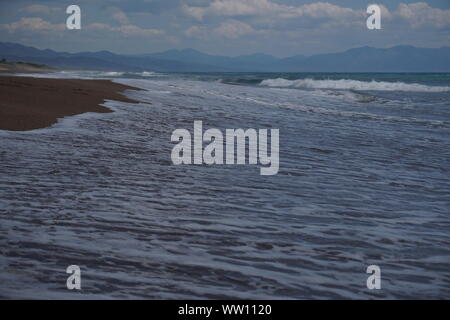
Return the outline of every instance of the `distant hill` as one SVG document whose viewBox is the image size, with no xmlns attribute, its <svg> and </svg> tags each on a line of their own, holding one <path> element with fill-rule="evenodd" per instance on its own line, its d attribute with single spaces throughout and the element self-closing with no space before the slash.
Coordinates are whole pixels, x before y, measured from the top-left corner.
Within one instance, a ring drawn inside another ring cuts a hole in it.
<svg viewBox="0 0 450 320">
<path fill-rule="evenodd" d="M 6 59 L 1 59 L 0 62 L 0 73 L 45 73 L 53 71 L 51 68 L 45 65 L 23 62 L 11 62 L 4 60 Z"/>
<path fill-rule="evenodd" d="M 434 48 L 419 48 L 411 46 L 397 46 L 390 48 L 383 48 L 363 47 L 351 49 L 341 53 L 321 54 L 310 56 L 295 56 L 282 59 L 260 53 L 235 57 L 209 55 L 193 49 L 175 50 L 139 55 L 120 55 L 106 51 L 73 53 L 59 52 L 48 49 L 42 50 L 14 43 L 0 43 L 0 59 L 4 58 L 10 61 L 26 61 L 34 63 L 44 64 L 54 67 L 68 69 L 80 69 L 122 71 L 190 72 L 450 72 L 450 47 Z"/>
</svg>

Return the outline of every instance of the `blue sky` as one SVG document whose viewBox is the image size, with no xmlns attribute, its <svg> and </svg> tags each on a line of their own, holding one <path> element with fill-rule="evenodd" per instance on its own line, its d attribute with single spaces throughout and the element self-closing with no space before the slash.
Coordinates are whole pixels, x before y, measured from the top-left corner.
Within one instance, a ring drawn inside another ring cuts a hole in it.
<svg viewBox="0 0 450 320">
<path fill-rule="evenodd" d="M 395 1 L 330 0 L 326 1 L 280 0 L 81 0 L 63 1 L 59 0 L 31 1 L 20 0 L 12 1 L 0 0 L 0 41 L 16 42 L 37 47 L 73 52 L 106 50 L 129 54 L 153 52 L 176 48 L 193 48 L 207 53 L 233 56 L 260 52 L 282 57 L 300 54 L 309 55 L 319 53 L 337 52 L 361 46 L 388 47 L 398 45 L 413 45 L 421 47 L 433 47 L 450 46 L 450 0 Z M 367 30 L 366 25 L 366 7 L 373 3 L 382 6 L 382 30 Z M 64 9 L 71 4 L 79 5 L 82 12 L 82 30 L 66 30 L 65 23 L 67 16 Z"/>
</svg>

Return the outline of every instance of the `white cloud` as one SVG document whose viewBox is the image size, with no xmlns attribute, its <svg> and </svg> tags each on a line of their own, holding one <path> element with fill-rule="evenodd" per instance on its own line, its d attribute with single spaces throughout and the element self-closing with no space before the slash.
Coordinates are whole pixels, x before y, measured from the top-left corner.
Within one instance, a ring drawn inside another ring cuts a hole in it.
<svg viewBox="0 0 450 320">
<path fill-rule="evenodd" d="M 218 18 L 229 19 L 222 21 L 220 25 L 214 29 L 210 28 L 214 33 L 225 37 L 229 39 L 236 39 L 242 36 L 253 34 L 254 35 L 282 35 L 291 31 L 307 29 L 312 30 L 320 29 L 325 31 L 336 30 L 347 28 L 356 28 L 360 29 L 365 23 L 366 16 L 365 9 L 356 10 L 339 6 L 325 2 L 314 3 L 297 6 L 291 6 L 283 5 L 267 0 L 215 0 L 205 7 L 193 6 L 183 6 L 184 13 L 200 21 L 205 21 L 205 23 L 210 23 Z M 186 30 L 185 35 L 201 38 L 207 38 L 203 29 L 198 29 L 195 28 Z"/>
<path fill-rule="evenodd" d="M 10 33 L 22 32 L 42 34 L 45 34 L 53 32 L 61 32 L 66 28 L 65 24 L 53 24 L 44 20 L 40 18 L 21 18 L 19 21 L 8 24 L 0 24 L 0 30 L 4 30 Z"/>
<path fill-rule="evenodd" d="M 112 18 L 119 23 L 123 25 L 129 24 L 129 20 L 126 14 L 122 11 L 118 11 L 112 15 Z"/>
<path fill-rule="evenodd" d="M 121 33 L 126 36 L 137 36 L 150 37 L 162 35 L 164 33 L 162 30 L 156 29 L 145 29 L 132 25 L 124 25 L 114 29 L 118 31 Z"/>
<path fill-rule="evenodd" d="M 334 21 L 333 25 L 338 26 L 340 22 L 344 25 L 358 24 L 365 21 L 366 16 L 365 7 L 360 9 L 355 9 L 343 7 L 326 2 L 321 2 L 306 4 L 298 6 L 291 6 L 279 4 L 268 0 L 215 0 L 204 7 L 183 5 L 182 10 L 185 14 L 202 22 L 206 17 L 225 17 L 258 18 L 271 24 L 275 24 L 283 20 L 303 18 L 325 21 Z M 427 27 L 442 28 L 446 27 L 450 25 L 450 10 L 445 10 L 431 7 L 425 2 L 408 3 L 400 3 L 397 9 L 391 12 L 385 6 L 381 5 L 382 19 L 387 21 L 398 22 L 405 22 L 413 28 Z"/>
<path fill-rule="evenodd" d="M 242 36 L 259 33 L 249 25 L 239 21 L 235 20 L 231 20 L 221 24 L 218 28 L 214 29 L 213 32 L 217 34 L 226 38 L 232 39 L 236 39 Z"/>
<path fill-rule="evenodd" d="M 421 2 L 416 3 L 412 3 L 408 4 L 403 3 L 399 4 L 398 8 L 396 12 L 394 12 L 394 16 L 400 17 L 408 22 L 412 28 L 431 27 L 442 28 L 450 26 L 450 10 L 444 10 L 430 7 L 427 3 Z"/>
<path fill-rule="evenodd" d="M 94 23 L 87 26 L 86 29 L 96 31 L 112 31 L 113 27 L 112 27 L 109 25 L 102 23 Z"/>
<path fill-rule="evenodd" d="M 10 33 L 18 33 L 37 34 L 46 35 L 58 33 L 62 33 L 66 28 L 65 23 L 59 24 L 53 24 L 41 18 L 32 17 L 34 18 L 22 18 L 18 21 L 7 24 L 0 24 L 0 30 Z M 159 29 L 149 29 L 141 28 L 137 26 L 129 24 L 125 24 L 117 27 L 102 23 L 94 23 L 82 28 L 82 30 L 93 31 L 101 31 L 111 33 L 112 35 L 119 34 L 128 37 L 156 37 L 164 34 L 164 31 Z"/>
<path fill-rule="evenodd" d="M 233 16 L 248 15 L 262 15 L 268 13 L 274 13 L 283 11 L 287 7 L 273 3 L 268 0 L 216 0 L 211 3 L 209 9 L 206 9 L 217 15 Z"/>
<path fill-rule="evenodd" d="M 198 26 L 191 26 L 183 32 L 185 36 L 195 38 L 203 39 L 207 38 L 208 34 L 208 29 L 204 27 Z"/>
<path fill-rule="evenodd" d="M 22 12 L 29 14 L 36 14 L 49 15 L 62 12 L 62 9 L 58 8 L 55 8 L 42 5 L 30 5 L 19 10 Z"/>
<path fill-rule="evenodd" d="M 124 36 L 143 37 L 152 37 L 159 36 L 164 34 L 164 30 L 154 29 L 146 29 L 138 27 L 134 25 L 124 25 L 117 27 L 111 26 L 107 24 L 99 23 L 93 23 L 86 27 L 87 30 L 100 31 L 104 31 L 109 32 L 113 34 L 117 34 L 118 33 Z"/>
<path fill-rule="evenodd" d="M 322 2 L 307 4 L 299 6 L 292 6 L 282 5 L 266 0 L 214 0 L 209 6 L 203 7 L 188 6 L 184 4 L 183 9 L 184 13 L 198 20 L 203 20 L 204 17 L 209 16 L 260 16 L 284 18 L 296 18 L 304 16 L 314 18 L 328 18 L 339 19 L 358 16 L 360 18 L 363 14 L 363 10 L 356 10 L 349 8 L 340 7 L 326 2 Z"/>
</svg>

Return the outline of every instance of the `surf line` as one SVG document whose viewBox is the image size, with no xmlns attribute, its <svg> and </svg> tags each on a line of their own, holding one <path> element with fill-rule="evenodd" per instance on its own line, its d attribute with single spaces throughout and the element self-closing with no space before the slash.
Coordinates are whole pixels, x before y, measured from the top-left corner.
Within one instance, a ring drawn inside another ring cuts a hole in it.
<svg viewBox="0 0 450 320">
<path fill-rule="evenodd" d="M 270 156 L 268 152 L 268 129 L 261 129 L 257 130 L 250 128 L 244 131 L 243 129 L 225 129 L 225 141 L 223 132 L 216 128 L 211 128 L 203 132 L 203 124 L 201 120 L 199 121 L 194 121 L 194 127 L 193 140 L 190 132 L 186 129 L 178 129 L 174 130 L 171 136 L 171 142 L 178 142 L 173 148 L 171 154 L 171 160 L 174 165 L 189 164 L 194 164 L 198 165 L 205 164 L 209 165 L 216 164 L 220 165 L 225 164 L 230 165 L 239 164 L 237 165 L 246 164 L 257 165 L 259 159 L 260 169 L 260 175 L 274 175 L 278 173 L 279 167 L 279 129 L 270 129 Z M 245 160 L 248 153 L 248 161 Z M 207 145 L 203 148 L 205 142 Z"/>
</svg>

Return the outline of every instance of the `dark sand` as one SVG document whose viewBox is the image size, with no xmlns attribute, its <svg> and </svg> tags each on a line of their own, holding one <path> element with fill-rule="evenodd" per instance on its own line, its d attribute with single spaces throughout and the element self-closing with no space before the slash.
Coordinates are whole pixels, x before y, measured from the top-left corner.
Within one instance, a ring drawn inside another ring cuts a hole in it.
<svg viewBox="0 0 450 320">
<path fill-rule="evenodd" d="M 100 105 L 107 99 L 134 103 L 138 102 L 122 96 L 119 92 L 128 89 L 141 90 L 136 88 L 115 83 L 109 80 L 56 79 L 6 76 L 0 76 L 0 130 L 7 130 L 22 131 L 47 127 L 57 122 L 58 118 L 90 112 L 108 113 L 113 111 Z"/>
</svg>

